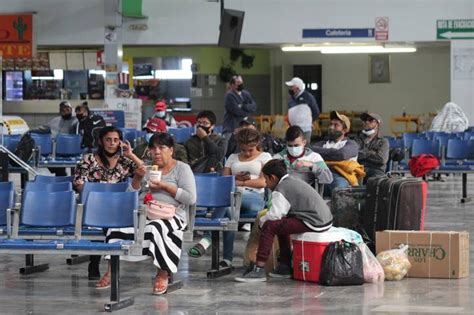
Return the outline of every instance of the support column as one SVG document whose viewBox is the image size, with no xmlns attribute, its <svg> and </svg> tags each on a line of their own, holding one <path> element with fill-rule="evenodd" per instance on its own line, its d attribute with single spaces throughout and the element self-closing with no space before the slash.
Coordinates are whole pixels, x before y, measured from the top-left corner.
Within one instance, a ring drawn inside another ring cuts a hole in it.
<svg viewBox="0 0 474 315">
<path fill-rule="evenodd" d="M 106 72 L 105 85 L 105 99 L 117 97 L 115 95 L 115 90 L 118 86 L 118 73 L 120 73 L 122 68 L 122 58 L 123 54 L 122 43 L 122 20 L 120 0 L 104 0 L 104 67 Z"/>
</svg>

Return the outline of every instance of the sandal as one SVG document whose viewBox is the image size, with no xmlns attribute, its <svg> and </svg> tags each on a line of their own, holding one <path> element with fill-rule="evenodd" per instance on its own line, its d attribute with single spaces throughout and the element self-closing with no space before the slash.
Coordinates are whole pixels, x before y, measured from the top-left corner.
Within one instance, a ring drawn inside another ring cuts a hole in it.
<svg viewBox="0 0 474 315">
<path fill-rule="evenodd" d="M 163 271 L 159 271 L 156 276 L 152 294 L 155 295 L 161 295 L 165 293 L 166 293 L 168 285 L 168 276 L 167 272 Z"/>
<path fill-rule="evenodd" d="M 196 244 L 188 250 L 188 256 L 196 258 L 202 257 L 206 253 L 206 249 L 204 248 L 202 244 L 198 243 Z"/>
<path fill-rule="evenodd" d="M 96 289 L 102 290 L 100 289 L 105 289 L 109 288 L 111 284 L 110 275 L 110 270 L 108 270 L 103 276 L 96 284 Z"/>
</svg>

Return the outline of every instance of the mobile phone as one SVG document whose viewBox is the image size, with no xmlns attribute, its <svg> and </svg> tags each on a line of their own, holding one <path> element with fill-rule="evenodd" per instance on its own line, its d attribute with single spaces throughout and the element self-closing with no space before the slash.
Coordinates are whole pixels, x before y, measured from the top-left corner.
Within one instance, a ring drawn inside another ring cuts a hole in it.
<svg viewBox="0 0 474 315">
<path fill-rule="evenodd" d="M 240 173 L 242 174 L 240 175 L 245 176 L 250 176 L 250 172 L 249 171 L 245 171 Z"/>
</svg>

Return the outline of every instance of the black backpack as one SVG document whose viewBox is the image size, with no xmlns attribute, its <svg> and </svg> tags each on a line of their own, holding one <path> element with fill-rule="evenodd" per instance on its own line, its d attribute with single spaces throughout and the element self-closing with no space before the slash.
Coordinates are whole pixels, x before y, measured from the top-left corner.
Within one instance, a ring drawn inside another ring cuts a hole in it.
<svg viewBox="0 0 474 315">
<path fill-rule="evenodd" d="M 22 137 L 19 142 L 17 147 L 14 152 L 15 155 L 25 162 L 27 162 L 31 159 L 33 152 L 34 147 L 35 149 L 35 142 L 33 138 L 32 139 L 31 134 L 30 132 L 26 132 Z M 19 166 L 16 162 L 12 160 L 11 162 L 13 166 Z"/>
</svg>

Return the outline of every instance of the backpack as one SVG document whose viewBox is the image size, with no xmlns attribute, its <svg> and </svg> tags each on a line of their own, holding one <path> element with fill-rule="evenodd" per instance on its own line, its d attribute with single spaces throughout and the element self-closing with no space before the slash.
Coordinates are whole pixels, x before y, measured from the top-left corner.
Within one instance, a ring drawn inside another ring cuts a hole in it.
<svg viewBox="0 0 474 315">
<path fill-rule="evenodd" d="M 26 132 L 22 137 L 19 142 L 17 147 L 14 152 L 15 155 L 25 162 L 27 162 L 31 159 L 33 152 L 34 147 L 35 149 L 35 142 L 33 138 L 32 139 L 31 134 L 30 132 Z M 12 160 L 11 162 L 13 166 L 19 166 L 16 162 Z"/>
</svg>

